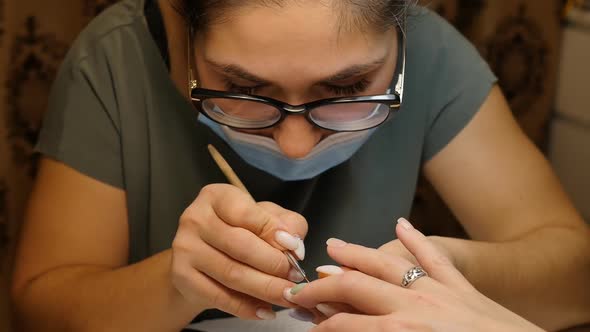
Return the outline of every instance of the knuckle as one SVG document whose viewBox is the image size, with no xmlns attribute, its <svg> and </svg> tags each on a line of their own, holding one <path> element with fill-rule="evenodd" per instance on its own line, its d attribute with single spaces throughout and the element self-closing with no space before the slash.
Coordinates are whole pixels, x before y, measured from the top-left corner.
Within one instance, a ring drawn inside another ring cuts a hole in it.
<svg viewBox="0 0 590 332">
<path fill-rule="evenodd" d="M 298 231 L 300 234 L 299 235 L 303 236 L 307 234 L 308 229 L 308 225 L 306 219 L 301 215 L 295 212 L 291 211 L 287 211 L 282 215 L 282 219 L 286 219 L 289 220 L 299 228 Z"/>
<path fill-rule="evenodd" d="M 448 267 L 453 266 L 453 265 L 450 259 L 445 255 L 441 253 L 437 253 L 431 258 L 432 260 L 432 264 L 437 267 Z"/>
<path fill-rule="evenodd" d="M 231 299 L 228 301 L 228 306 L 227 310 L 233 314 L 238 317 L 243 317 L 245 314 L 246 308 L 244 301 L 240 299 Z"/>
<path fill-rule="evenodd" d="M 260 212 L 259 221 L 255 226 L 254 233 L 263 238 L 270 237 L 275 232 L 276 228 L 272 217 L 269 213 L 265 213 L 261 211 Z"/>
<path fill-rule="evenodd" d="M 234 215 L 248 217 L 252 215 L 253 213 L 252 204 L 251 206 L 250 202 L 245 201 L 242 201 L 238 202 L 234 203 L 236 204 L 232 204 L 232 208 L 233 212 Z"/>
<path fill-rule="evenodd" d="M 216 195 L 219 191 L 222 186 L 221 184 L 208 184 L 201 188 L 200 193 L 199 191 L 198 197 L 211 197 Z"/>
<path fill-rule="evenodd" d="M 199 240 L 185 234 L 181 234 L 179 233 L 173 240 L 171 247 L 172 251 L 173 262 L 175 261 L 184 262 L 189 260 L 188 257 L 190 257 L 190 253 L 194 251 L 193 247 L 194 248 L 198 246 Z"/>
<path fill-rule="evenodd" d="M 290 267 L 289 263 L 287 262 L 285 258 L 281 255 L 274 259 L 271 263 L 270 273 L 273 275 L 277 276 L 281 276 L 288 272 Z"/>
<path fill-rule="evenodd" d="M 242 262 L 247 264 L 251 262 L 255 254 L 255 253 L 252 252 L 248 250 L 243 250 L 239 248 L 234 248 L 234 250 L 232 250 L 232 254 L 231 256 L 237 261 Z"/>
<path fill-rule="evenodd" d="M 179 220 L 179 228 L 183 228 L 190 225 L 195 223 L 198 219 L 197 217 L 198 213 L 198 211 L 194 204 L 192 204 L 184 210 Z"/>
<path fill-rule="evenodd" d="M 221 309 L 225 309 L 228 305 L 228 299 L 227 294 L 221 289 L 217 289 L 219 290 L 216 290 L 211 299 L 211 305 L 216 308 Z"/>
<path fill-rule="evenodd" d="M 344 289 L 353 289 L 360 282 L 362 277 L 362 273 L 358 271 L 348 271 L 340 275 L 340 279 L 341 287 Z"/>
<path fill-rule="evenodd" d="M 223 273 L 223 277 L 227 283 L 232 284 L 239 284 L 242 279 L 245 273 L 244 268 L 238 264 L 236 264 L 230 261 L 226 266 Z"/>
<path fill-rule="evenodd" d="M 256 253 L 256 243 L 252 244 L 247 234 L 241 229 L 237 228 L 231 229 L 222 236 L 222 240 L 223 251 L 227 252 L 231 252 L 231 255 L 235 260 L 243 262 L 249 262 Z"/>
<path fill-rule="evenodd" d="M 387 243 L 379 247 L 378 250 L 388 254 L 391 255 L 399 255 L 402 251 L 401 249 L 399 240 L 395 240 Z"/>
<path fill-rule="evenodd" d="M 393 272 L 398 270 L 400 265 L 394 259 L 388 258 L 390 259 L 385 259 L 382 264 L 380 264 L 377 268 L 376 275 L 373 276 L 377 278 L 377 279 L 386 280 L 390 280 L 392 276 Z"/>
<path fill-rule="evenodd" d="M 308 230 L 308 225 L 306 219 L 300 214 L 290 210 L 284 208 L 272 202 L 263 201 L 257 203 L 261 208 L 269 214 L 279 218 L 280 221 L 286 222 L 297 227 L 297 233 L 302 237 L 306 235 Z"/>
<path fill-rule="evenodd" d="M 178 226 L 179 230 L 190 229 L 188 230 L 200 229 L 205 222 L 210 219 L 213 212 L 212 209 L 206 208 L 205 204 L 201 204 L 200 202 L 194 202 L 185 209 L 180 217 Z"/>
<path fill-rule="evenodd" d="M 265 298 L 270 299 L 275 297 L 274 294 L 273 279 L 271 278 L 267 278 L 269 279 L 265 282 L 264 291 L 263 295 L 264 293 Z"/>
<path fill-rule="evenodd" d="M 273 229 L 272 224 L 273 226 L 271 214 L 266 211 L 255 204 L 253 204 L 253 201 L 244 200 L 232 205 L 232 214 L 236 216 L 241 216 L 242 219 L 248 221 L 248 229 L 253 233 L 259 236 L 264 233 L 268 231 Z"/>
<path fill-rule="evenodd" d="M 261 202 L 257 202 L 257 205 L 262 208 L 270 212 L 274 211 L 278 211 L 283 208 L 281 207 L 275 203 L 268 201 L 259 201 Z"/>
<path fill-rule="evenodd" d="M 277 278 L 269 277 L 264 283 L 263 298 L 270 302 L 274 303 L 278 303 L 285 302 L 282 295 L 282 291 L 288 286 L 283 284 L 279 282 Z"/>
</svg>

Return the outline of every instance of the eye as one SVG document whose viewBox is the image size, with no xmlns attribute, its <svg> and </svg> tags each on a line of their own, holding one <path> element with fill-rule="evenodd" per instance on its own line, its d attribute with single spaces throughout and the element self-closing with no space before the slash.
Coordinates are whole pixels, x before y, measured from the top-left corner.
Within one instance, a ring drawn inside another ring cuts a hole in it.
<svg viewBox="0 0 590 332">
<path fill-rule="evenodd" d="M 366 79 L 363 79 L 353 84 L 347 86 L 329 85 L 325 85 L 326 89 L 335 95 L 343 96 L 356 95 L 363 93 L 369 86 L 372 83 Z"/>
<path fill-rule="evenodd" d="M 261 88 L 263 86 L 261 85 L 251 86 L 247 86 L 239 85 L 235 83 L 228 79 L 224 79 L 225 90 L 229 92 L 243 94 L 249 94 L 251 95 L 256 94 L 256 90 Z"/>
</svg>

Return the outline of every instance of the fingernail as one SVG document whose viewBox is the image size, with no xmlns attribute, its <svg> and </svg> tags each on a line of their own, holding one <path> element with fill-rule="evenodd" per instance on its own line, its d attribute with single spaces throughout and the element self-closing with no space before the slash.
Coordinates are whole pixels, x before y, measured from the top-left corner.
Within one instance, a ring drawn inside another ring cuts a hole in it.
<svg viewBox="0 0 590 332">
<path fill-rule="evenodd" d="M 323 278 L 331 275 L 335 275 L 344 273 L 343 269 L 337 266 L 333 265 L 323 265 L 325 266 L 320 266 L 316 268 L 316 272 L 318 272 L 318 274 L 319 278 Z"/>
<path fill-rule="evenodd" d="M 302 282 L 304 279 L 303 275 L 297 270 L 295 268 L 291 268 L 289 271 L 288 280 L 289 280 L 296 283 Z"/>
<path fill-rule="evenodd" d="M 284 231 L 277 231 L 275 235 L 275 240 L 282 246 L 286 249 L 294 251 L 298 248 L 301 240 Z"/>
<path fill-rule="evenodd" d="M 409 230 L 413 229 L 413 227 L 411 223 L 406 219 L 405 218 L 401 218 L 397 221 L 404 229 Z"/>
<path fill-rule="evenodd" d="M 330 317 L 338 313 L 339 313 L 339 311 L 331 306 L 327 304 L 325 304 L 321 303 L 323 304 L 318 304 L 316 307 L 316 309 L 329 318 Z"/>
<path fill-rule="evenodd" d="M 293 295 L 291 293 L 292 288 L 285 288 L 283 292 L 283 296 L 285 299 L 286 300 L 290 302 L 294 302 L 292 300 Z"/>
<path fill-rule="evenodd" d="M 347 243 L 341 240 L 335 238 L 331 238 L 326 242 L 328 246 L 333 247 L 342 247 L 346 245 Z"/>
<path fill-rule="evenodd" d="M 291 295 L 295 295 L 299 293 L 307 284 L 308 283 L 301 283 L 291 288 L 290 293 Z"/>
<path fill-rule="evenodd" d="M 297 257 L 299 260 L 303 260 L 305 257 L 305 245 L 302 239 L 299 239 L 299 243 L 297 248 L 294 252 Z"/>
<path fill-rule="evenodd" d="M 307 310 L 302 309 L 298 308 L 297 308 L 290 310 L 288 313 L 289 316 L 297 320 L 299 320 L 305 322 L 312 322 L 315 318 L 313 314 Z"/>
<path fill-rule="evenodd" d="M 256 311 L 256 316 L 261 319 L 264 320 L 272 320 L 276 318 L 276 313 L 271 310 L 265 308 L 261 308 Z"/>
</svg>

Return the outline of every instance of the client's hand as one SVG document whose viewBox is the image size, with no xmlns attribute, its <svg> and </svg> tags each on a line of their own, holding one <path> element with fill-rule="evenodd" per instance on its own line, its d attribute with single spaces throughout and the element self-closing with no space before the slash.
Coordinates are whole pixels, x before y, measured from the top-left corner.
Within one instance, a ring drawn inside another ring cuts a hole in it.
<svg viewBox="0 0 590 332">
<path fill-rule="evenodd" d="M 303 287 L 301 285 L 285 291 L 285 296 L 288 300 L 316 313 L 315 321 L 320 324 L 314 328 L 314 332 L 337 331 L 447 331 L 451 332 L 492 331 L 542 331 L 541 329 L 484 296 L 471 285 L 452 264 L 447 255 L 443 254 L 433 243 L 404 219 L 400 219 L 396 228 L 398 238 L 428 275 L 420 276 L 405 274 L 415 266 L 409 260 L 398 256 L 393 256 L 381 251 L 343 242 L 335 239 L 328 240 L 328 253 L 333 259 L 346 268 L 327 277 L 315 281 Z M 409 285 L 401 285 L 405 275 L 410 282 Z M 318 317 L 318 310 L 327 316 Z M 311 312 L 307 312 L 308 317 L 312 317 Z M 301 317 L 301 309 L 297 309 Z"/>
</svg>

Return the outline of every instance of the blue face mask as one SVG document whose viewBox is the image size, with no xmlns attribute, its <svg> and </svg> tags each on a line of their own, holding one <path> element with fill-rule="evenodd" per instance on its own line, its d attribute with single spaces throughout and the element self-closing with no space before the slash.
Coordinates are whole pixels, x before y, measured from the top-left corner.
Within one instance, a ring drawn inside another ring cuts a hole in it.
<svg viewBox="0 0 590 332">
<path fill-rule="evenodd" d="M 199 121 L 209 127 L 233 149 L 245 162 L 284 181 L 306 180 L 314 177 L 350 159 L 370 137 L 376 129 L 357 132 L 346 132 L 332 134 L 319 142 L 305 158 L 291 159 L 283 155 L 279 147 L 273 139 L 263 136 L 243 133 L 217 123 L 199 114 Z"/>
</svg>

